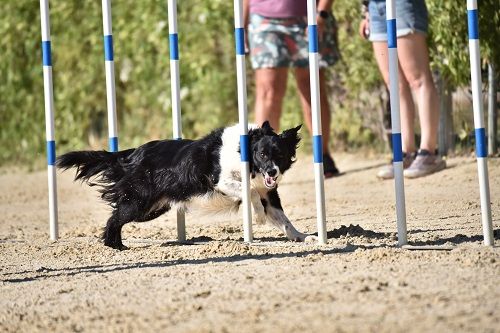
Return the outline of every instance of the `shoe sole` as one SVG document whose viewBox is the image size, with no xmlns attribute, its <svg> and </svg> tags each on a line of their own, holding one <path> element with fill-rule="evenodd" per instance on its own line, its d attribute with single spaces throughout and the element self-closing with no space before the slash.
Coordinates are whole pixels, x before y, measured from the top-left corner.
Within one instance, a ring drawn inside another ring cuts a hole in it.
<svg viewBox="0 0 500 333">
<path fill-rule="evenodd" d="M 436 168 L 430 172 L 426 173 L 412 174 L 406 171 L 411 171 L 409 170 L 405 170 L 404 175 L 405 178 L 412 179 L 423 177 L 430 175 L 445 169 L 446 167 L 446 163 L 444 160 L 442 164 L 441 162 Z"/>
</svg>

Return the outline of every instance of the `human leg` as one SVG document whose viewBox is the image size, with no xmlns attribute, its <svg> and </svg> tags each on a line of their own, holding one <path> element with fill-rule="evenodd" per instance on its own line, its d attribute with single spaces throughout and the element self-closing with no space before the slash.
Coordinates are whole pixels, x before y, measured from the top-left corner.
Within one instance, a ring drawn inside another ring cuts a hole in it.
<svg viewBox="0 0 500 333">
<path fill-rule="evenodd" d="M 414 92 L 416 97 L 419 113 L 421 132 L 421 138 L 420 149 L 424 149 L 434 153 L 437 145 L 437 137 L 439 121 L 439 115 L 437 91 L 435 87 L 430 69 L 428 50 L 425 35 L 419 33 L 415 33 L 398 38 L 398 55 L 402 70 L 408 81 L 409 85 Z"/>
<path fill-rule="evenodd" d="M 312 134 L 312 117 L 311 98 L 309 68 L 295 68 L 295 76 L 300 98 L 305 123 L 310 133 Z M 326 83 L 324 70 L 320 70 L 319 74 L 320 90 L 320 101 L 321 113 L 323 146 L 323 153 L 329 153 L 330 121 L 331 123 L 331 116 L 326 89 Z"/>
<path fill-rule="evenodd" d="M 321 127 L 323 143 L 322 148 L 325 175 L 327 178 L 340 174 L 330 154 L 329 148 L 330 140 L 331 116 L 330 107 L 328 101 L 328 93 L 326 87 L 326 79 L 324 70 L 320 69 L 319 73 L 320 95 L 321 119 Z M 311 101 L 310 78 L 309 68 L 297 67 L 295 70 L 295 76 L 305 122 L 308 129 L 311 134 L 313 133 L 312 128 L 312 114 Z"/>
<path fill-rule="evenodd" d="M 255 70 L 256 99 L 255 104 L 255 123 L 260 126 L 264 121 L 268 120 L 275 131 L 279 131 L 280 118 L 282 110 L 282 104 L 286 89 L 288 69 L 282 67 L 278 68 L 260 68 Z"/>
<path fill-rule="evenodd" d="M 415 93 L 418 105 L 421 131 L 421 137 L 420 148 L 416 158 L 412 164 L 404 173 L 406 178 L 415 178 L 427 175 L 441 170 L 446 167 L 446 163 L 436 152 L 439 121 L 439 116 L 437 90 L 435 88 L 430 69 L 427 45 L 424 34 L 418 33 L 404 36 L 398 39 L 399 46 L 398 50 L 401 66 L 411 88 Z"/>
<path fill-rule="evenodd" d="M 399 88 L 400 110 L 401 129 L 402 139 L 402 151 L 408 153 L 412 153 L 416 151 L 414 125 L 415 107 L 409 84 L 402 70 L 401 66 L 399 66 Z M 373 42 L 373 48 L 376 60 L 380 71 L 387 86 L 389 87 L 389 70 L 387 48 L 387 42 Z"/>
<path fill-rule="evenodd" d="M 404 172 L 405 176 L 410 178 L 419 177 L 439 170 L 445 167 L 445 162 L 439 157 L 434 154 L 437 141 L 437 133 L 439 116 L 438 111 L 437 93 L 433 83 L 429 65 L 428 51 L 425 37 L 428 26 L 428 13 L 424 0 L 407 1 L 401 0 L 396 3 L 398 15 L 397 26 L 399 70 L 399 79 L 402 143 L 403 152 L 407 152 L 403 160 L 404 167 L 414 155 L 409 153 L 415 150 L 414 125 L 414 105 L 411 90 L 416 94 L 419 112 L 422 136 L 421 134 L 420 150 L 411 164 Z M 370 18 L 370 40 L 374 42 L 373 45 L 378 64 L 387 85 L 388 82 L 387 37 L 385 6 L 385 2 L 370 2 L 369 6 Z M 393 175 L 393 169 L 388 166 L 389 174 Z"/>
<path fill-rule="evenodd" d="M 399 67 L 399 88 L 400 110 L 400 117 L 402 141 L 403 159 L 403 167 L 406 168 L 410 167 L 415 158 L 415 147 L 414 120 L 415 113 L 413 100 L 409 86 L 400 66 Z M 387 86 L 389 86 L 389 74 L 387 48 L 387 43 L 382 41 L 373 42 L 374 53 L 380 71 Z M 378 171 L 377 176 L 382 179 L 390 179 L 394 178 L 394 171 L 392 163 L 389 165 L 385 166 Z"/>
</svg>

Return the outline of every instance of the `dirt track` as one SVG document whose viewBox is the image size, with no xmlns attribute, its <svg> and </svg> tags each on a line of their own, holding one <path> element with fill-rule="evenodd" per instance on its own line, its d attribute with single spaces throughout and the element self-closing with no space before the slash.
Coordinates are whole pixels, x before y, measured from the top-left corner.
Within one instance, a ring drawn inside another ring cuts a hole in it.
<svg viewBox="0 0 500 333">
<path fill-rule="evenodd" d="M 193 245 L 179 245 L 172 241 L 176 235 L 174 214 L 170 213 L 150 223 L 127 225 L 124 229 L 124 242 L 131 250 L 119 252 L 103 246 L 98 237 L 110 211 L 97 197 L 95 189 L 72 182 L 72 171 L 59 175 L 59 197 L 60 241 L 53 243 L 48 240 L 46 172 L 24 173 L 3 170 L 0 175 L 0 332 L 92 331 L 253 332 L 297 332 L 301 331 L 328 332 L 500 332 L 500 249 L 482 246 L 479 200 L 476 165 L 473 158 L 456 158 L 448 161 L 449 168 L 441 173 L 421 179 L 406 181 L 406 195 L 409 241 L 417 245 L 454 246 L 452 251 L 412 251 L 396 248 L 396 235 L 393 181 L 379 182 L 374 175 L 383 160 L 350 155 L 338 156 L 339 167 L 347 174 L 326 182 L 329 245 L 299 244 L 288 242 L 273 228 L 254 225 L 255 242 L 252 246 L 241 242 L 242 228 L 239 216 L 203 217 L 187 215 L 187 231 Z M 302 158 L 285 177 L 280 190 L 285 211 L 299 230 L 312 232 L 316 230 L 314 184 L 310 158 Z M 489 161 L 493 219 L 497 247 L 500 236 L 500 159 Z"/>
</svg>

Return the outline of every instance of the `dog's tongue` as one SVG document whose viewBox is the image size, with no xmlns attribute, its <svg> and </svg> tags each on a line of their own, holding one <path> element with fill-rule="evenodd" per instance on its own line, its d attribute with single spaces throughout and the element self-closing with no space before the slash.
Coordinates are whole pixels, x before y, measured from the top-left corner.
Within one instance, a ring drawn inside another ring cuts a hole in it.
<svg viewBox="0 0 500 333">
<path fill-rule="evenodd" d="M 274 178 L 266 175 L 265 178 L 265 182 L 268 187 L 272 187 L 274 186 L 276 181 L 275 180 Z"/>
</svg>

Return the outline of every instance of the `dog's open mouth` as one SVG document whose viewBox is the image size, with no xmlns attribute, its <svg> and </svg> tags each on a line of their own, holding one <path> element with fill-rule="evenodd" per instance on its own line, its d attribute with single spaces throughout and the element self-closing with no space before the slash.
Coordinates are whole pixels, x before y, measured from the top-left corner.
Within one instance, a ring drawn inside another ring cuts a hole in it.
<svg viewBox="0 0 500 333">
<path fill-rule="evenodd" d="M 264 183 L 267 188 L 272 189 L 276 187 L 277 181 L 276 183 L 277 177 L 272 177 L 266 174 L 264 174 Z"/>
</svg>

